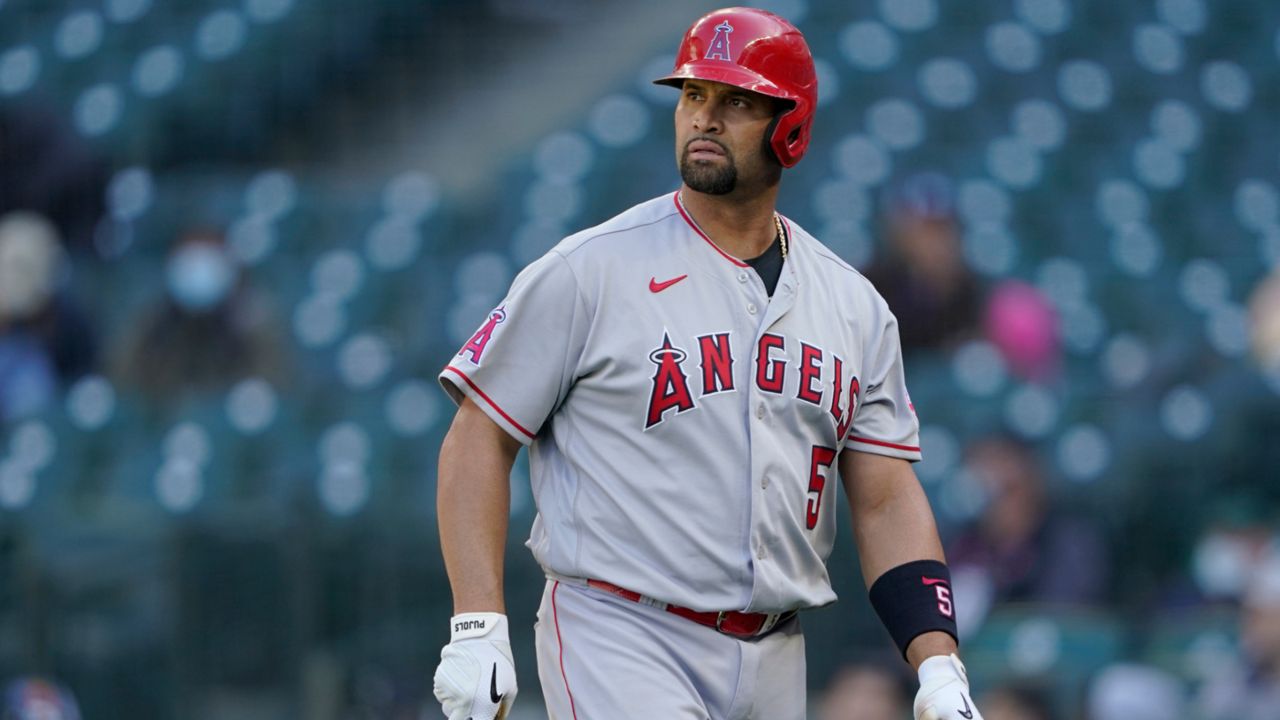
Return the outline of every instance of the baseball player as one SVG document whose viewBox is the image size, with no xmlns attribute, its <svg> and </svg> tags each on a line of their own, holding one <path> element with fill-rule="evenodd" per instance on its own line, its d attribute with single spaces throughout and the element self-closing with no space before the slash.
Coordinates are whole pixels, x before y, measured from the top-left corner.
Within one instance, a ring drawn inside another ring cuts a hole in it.
<svg viewBox="0 0 1280 720">
<path fill-rule="evenodd" d="M 675 118 L 680 190 L 637 205 L 601 225 L 572 235 L 522 271 L 503 300 L 439 376 L 459 408 L 440 452 L 438 509 L 441 540 L 457 613 L 435 677 L 435 693 L 450 720 L 504 718 L 517 693 L 503 600 L 503 550 L 509 510 L 509 473 L 519 448 L 529 446 L 532 488 L 538 509 L 528 544 L 548 578 L 535 629 L 539 672 L 549 716 L 558 720 L 640 719 L 683 720 L 804 718 L 806 677 L 799 611 L 835 601 L 825 564 L 835 539 L 838 485 L 848 496 L 861 562 L 874 607 L 921 682 L 914 713 L 919 720 L 980 720 L 958 658 L 950 579 L 929 505 L 910 465 L 920 457 L 917 420 L 906 389 L 895 317 L 868 281 L 809 234 L 774 210 L 781 176 L 805 154 L 817 97 L 814 63 L 802 34 L 784 19 L 759 9 L 731 8 L 701 17 L 683 37 L 673 73 L 656 81 L 680 89 Z"/>
</svg>

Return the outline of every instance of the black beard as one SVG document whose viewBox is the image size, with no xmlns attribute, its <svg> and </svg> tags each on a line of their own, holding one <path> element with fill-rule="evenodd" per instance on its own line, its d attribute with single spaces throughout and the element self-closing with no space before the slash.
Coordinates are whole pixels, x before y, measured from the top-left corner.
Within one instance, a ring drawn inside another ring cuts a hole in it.
<svg viewBox="0 0 1280 720">
<path fill-rule="evenodd" d="M 680 164 L 680 174 L 685 185 L 697 192 L 712 195 L 725 195 L 730 193 L 735 189 L 738 176 L 737 169 L 732 157 L 726 154 L 727 165 L 720 169 L 711 164 L 696 163 L 689 160 L 687 147 L 682 153 Z"/>
</svg>

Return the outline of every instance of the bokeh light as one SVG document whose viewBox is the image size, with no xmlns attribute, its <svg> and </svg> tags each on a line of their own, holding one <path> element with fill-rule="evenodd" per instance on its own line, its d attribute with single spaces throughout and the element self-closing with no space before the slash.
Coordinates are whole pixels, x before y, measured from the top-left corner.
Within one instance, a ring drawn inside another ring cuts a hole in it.
<svg viewBox="0 0 1280 720">
<path fill-rule="evenodd" d="M 592 135 L 596 141 L 608 147 L 618 148 L 631 146 L 643 139 L 649 131 L 651 122 L 648 110 L 643 103 L 628 95 L 611 95 L 601 99 L 592 109 L 588 121 Z"/>
<path fill-rule="evenodd" d="M 196 31 L 195 45 L 197 54 L 203 59 L 209 61 L 221 61 L 231 56 L 243 49 L 248 33 L 248 26 L 243 16 L 233 10 L 223 9 L 213 11 L 202 20 Z"/>
<path fill-rule="evenodd" d="M 152 6 L 152 0 L 105 0 L 104 5 L 107 17 L 113 22 L 122 24 L 134 22 L 148 13 Z"/>
<path fill-rule="evenodd" d="M 1009 395 L 1004 408 L 1005 422 L 1016 432 L 1024 437 L 1036 439 L 1045 437 L 1055 429 L 1060 411 L 1060 404 L 1050 391 L 1040 385 L 1023 385 Z"/>
<path fill-rule="evenodd" d="M 870 133 L 888 148 L 895 150 L 905 150 L 918 146 L 925 136 L 925 121 L 919 110 L 911 103 L 901 99 L 894 98 L 878 101 L 868 109 L 866 115 L 866 126 Z"/>
<path fill-rule="evenodd" d="M 938 21 L 938 9 L 936 0 L 879 0 L 878 9 L 881 16 L 887 24 L 899 30 L 911 32 L 924 30 L 930 28 Z"/>
<path fill-rule="evenodd" d="M 37 49 L 30 45 L 22 45 L 6 50 L 0 54 L 0 93 L 7 95 L 16 95 L 29 89 L 34 83 L 40 72 L 41 62 Z"/>
<path fill-rule="evenodd" d="M 102 376 L 91 375 L 78 380 L 68 391 L 66 402 L 68 416 L 72 423 L 81 429 L 87 431 L 97 430 L 107 424 L 114 414 L 116 405 L 116 396 L 113 386 Z"/>
<path fill-rule="evenodd" d="M 1139 338 L 1130 334 L 1120 333 L 1111 338 L 1102 354 L 1101 362 L 1104 375 L 1113 387 L 1123 389 L 1132 387 L 1143 381 L 1148 375 L 1151 365 L 1150 353 L 1145 343 Z"/>
<path fill-rule="evenodd" d="M 1058 75 L 1058 91 L 1065 103 L 1076 110 L 1090 112 L 1100 111 L 1110 105 L 1112 93 L 1112 85 L 1110 75 L 1105 67 L 1093 60 L 1074 60 L 1063 64 Z"/>
<path fill-rule="evenodd" d="M 107 194 L 108 204 L 113 217 L 117 220 L 123 222 L 135 221 L 145 214 L 154 201 L 154 183 L 152 175 L 147 168 L 135 166 L 123 169 L 114 175 L 108 187 Z"/>
<path fill-rule="evenodd" d="M 864 135 L 854 135 L 847 137 L 837 145 L 834 155 L 834 164 L 843 176 L 862 186 L 878 185 L 886 180 L 892 170 L 892 161 L 888 152 L 880 142 Z"/>
<path fill-rule="evenodd" d="M 873 21 L 860 21 L 850 25 L 843 30 L 839 39 L 841 53 L 850 64 L 859 69 L 870 71 L 882 70 L 894 64 L 898 56 L 898 41 L 896 35 L 883 24 Z"/>
<path fill-rule="evenodd" d="M 1066 30 L 1069 26 L 1072 18 L 1071 7 L 1066 0 L 1016 0 L 1013 4 L 1017 16 L 1024 22 L 1042 34 L 1055 34 Z"/>
<path fill-rule="evenodd" d="M 931 104 L 944 109 L 960 109 L 974 102 L 977 92 L 977 79 L 971 68 L 961 60 L 949 58 L 939 58 L 928 61 L 921 66 L 918 77 L 918 84 L 923 95 Z"/>
<path fill-rule="evenodd" d="M 427 432 L 442 414 L 442 402 L 439 390 L 431 383 L 419 380 L 409 380 L 396 385 L 387 396 L 385 410 L 389 426 L 397 434 L 403 437 L 417 436 Z"/>
<path fill-rule="evenodd" d="M 226 413 L 231 426 L 244 435 L 256 435 L 267 429 L 275 419 L 279 405 L 277 393 L 269 382 L 261 378 L 249 378 L 236 384 L 227 396 Z"/>
<path fill-rule="evenodd" d="M 1054 150 L 1061 146 L 1066 136 L 1067 124 L 1062 112 L 1055 104 L 1044 100 L 1032 99 L 1020 102 L 1014 109 L 1012 116 L 1012 126 L 1017 135 L 1040 151 Z"/>
<path fill-rule="evenodd" d="M 149 49 L 140 56 L 133 68 L 132 83 L 135 90 L 144 97 L 154 97 L 163 95 L 173 90 L 182 77 L 185 65 L 183 57 L 178 49 L 168 44 Z"/>
<path fill-rule="evenodd" d="M 101 46 L 104 30 L 102 17 L 98 13 L 88 10 L 81 10 L 69 14 L 59 23 L 54 36 L 54 46 L 57 53 L 67 59 L 78 59 L 93 53 Z"/>
<path fill-rule="evenodd" d="M 986 51 L 993 64 L 1006 71 L 1018 73 L 1030 71 L 1039 65 L 1042 53 L 1039 38 L 1022 24 L 1013 22 L 1003 22 L 990 26 L 987 30 L 985 38 Z"/>
<path fill-rule="evenodd" d="M 1202 69 L 1200 79 L 1201 91 L 1206 102 L 1217 109 L 1228 112 L 1240 112 L 1247 108 L 1252 99 L 1253 92 L 1252 83 L 1246 71 L 1236 63 L 1224 60 L 1207 63 Z"/>
<path fill-rule="evenodd" d="M 1189 385 L 1180 385 L 1169 391 L 1161 402 L 1159 414 L 1161 424 L 1172 437 L 1184 441 L 1192 441 L 1200 438 L 1209 430 L 1213 417 L 1213 410 L 1212 406 L 1201 390 Z"/>
<path fill-rule="evenodd" d="M 1184 59 L 1184 54 L 1180 37 L 1166 26 L 1155 24 L 1147 24 L 1135 28 L 1133 35 L 1133 52 L 1139 64 L 1151 72 L 1166 75 L 1174 73 L 1181 69 Z"/>
<path fill-rule="evenodd" d="M 1097 426 L 1086 424 L 1079 424 L 1068 429 L 1060 436 L 1057 446 L 1057 461 L 1063 472 L 1069 479 L 1080 482 L 1086 482 L 1098 479 L 1111 463 L 1111 446 L 1106 434 Z"/>
<path fill-rule="evenodd" d="M 984 341 L 971 341 L 959 349 L 954 356 L 952 372 L 959 389 L 968 394 L 979 397 L 987 397 L 995 394 L 1004 386 L 1007 376 L 1005 362 L 999 351 L 992 345 Z"/>
<path fill-rule="evenodd" d="M 82 93 L 76 102 L 73 112 L 76 126 L 86 136 L 98 136 L 113 130 L 119 122 L 124 109 L 124 101 L 118 88 L 111 84 L 104 83 L 93 86 Z"/>
<path fill-rule="evenodd" d="M 1208 20 L 1208 9 L 1203 0 L 1156 0 L 1156 9 L 1160 20 L 1184 35 L 1195 35 L 1201 33 L 1204 29 Z"/>
</svg>

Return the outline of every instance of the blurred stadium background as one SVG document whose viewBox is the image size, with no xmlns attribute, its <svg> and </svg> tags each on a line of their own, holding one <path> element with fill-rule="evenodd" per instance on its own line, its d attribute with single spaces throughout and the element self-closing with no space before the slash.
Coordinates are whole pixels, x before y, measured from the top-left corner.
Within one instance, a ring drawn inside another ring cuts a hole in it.
<svg viewBox="0 0 1280 720">
<path fill-rule="evenodd" d="M 0 0 L 0 673 L 10 718 L 77 718 L 91 719 L 437 718 L 429 687 L 451 604 L 434 528 L 434 459 L 452 411 L 433 376 L 500 298 L 516 272 L 563 236 L 676 186 L 670 118 L 676 94 L 647 82 L 667 70 L 683 28 L 717 2 L 363 0 Z M 987 720 L 1195 718 L 1280 719 L 1280 211 L 1280 3 L 1252 0 L 776 0 L 759 4 L 798 22 L 819 61 L 822 101 L 808 158 L 786 174 L 780 208 L 877 281 L 901 319 L 926 460 L 918 466 L 955 565 L 965 653 Z M 903 670 L 866 602 L 848 530 L 830 565 L 842 602 L 807 616 L 811 715 L 828 720 L 903 718 Z M 507 593 L 522 684 L 518 717 L 542 718 L 531 638 L 542 576 L 521 544 L 533 513 L 522 459 L 515 474 Z"/>
</svg>

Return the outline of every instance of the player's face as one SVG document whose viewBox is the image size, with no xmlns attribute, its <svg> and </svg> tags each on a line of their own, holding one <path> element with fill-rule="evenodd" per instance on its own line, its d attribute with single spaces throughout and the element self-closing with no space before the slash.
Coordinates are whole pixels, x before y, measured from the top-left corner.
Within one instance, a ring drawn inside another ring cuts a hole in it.
<svg viewBox="0 0 1280 720">
<path fill-rule="evenodd" d="M 763 137 L 777 110 L 776 101 L 766 96 L 722 83 L 698 80 L 686 80 L 675 114 L 677 160 L 683 181 L 691 190 L 712 195 L 725 195 L 740 189 L 754 189 L 775 183 L 780 175 L 780 165 L 764 151 Z"/>
</svg>

